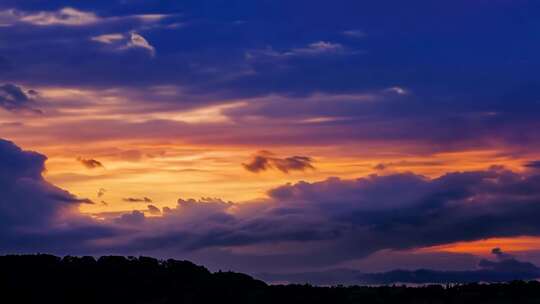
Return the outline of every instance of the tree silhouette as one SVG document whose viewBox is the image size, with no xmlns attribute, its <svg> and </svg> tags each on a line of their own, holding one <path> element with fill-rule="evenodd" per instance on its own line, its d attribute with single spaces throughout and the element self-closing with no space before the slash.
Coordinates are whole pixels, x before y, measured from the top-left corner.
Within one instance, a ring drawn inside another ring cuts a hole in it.
<svg viewBox="0 0 540 304">
<path fill-rule="evenodd" d="M 280 304 L 297 303 L 413 303 L 540 303 L 540 283 L 535 281 L 527 282 L 517 281 L 505 284 L 468 284 L 448 286 L 434 285 L 414 288 L 402 286 L 360 287 L 316 287 L 308 285 L 268 285 L 245 274 L 230 272 L 221 272 L 212 273 L 205 268 L 194 264 L 188 261 L 162 260 L 146 257 L 105 256 L 100 258 L 67 256 L 63 258 L 50 255 L 0 256 L 0 292 L 4 303 L 79 303 L 83 304 L 98 303 L 132 304 L 169 303 L 276 303 Z"/>
</svg>

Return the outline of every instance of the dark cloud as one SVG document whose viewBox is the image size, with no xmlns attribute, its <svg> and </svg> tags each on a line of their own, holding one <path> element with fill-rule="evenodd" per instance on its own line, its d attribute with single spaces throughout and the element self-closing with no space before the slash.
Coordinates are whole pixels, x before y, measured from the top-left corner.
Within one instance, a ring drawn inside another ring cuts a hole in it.
<svg viewBox="0 0 540 304">
<path fill-rule="evenodd" d="M 129 198 L 123 198 L 123 201 L 133 203 L 151 203 L 153 202 L 152 199 L 151 199 L 147 197 L 137 198 L 131 197 L 127 197 Z"/>
<path fill-rule="evenodd" d="M 16 85 L 7 83 L 9 84 L 0 85 L 0 108 L 3 108 L 9 111 L 25 110 L 30 111 L 36 113 L 40 113 L 42 112 L 33 108 L 34 102 L 33 98 L 37 96 L 37 92 L 33 90 L 24 91 L 22 88 Z"/>
<path fill-rule="evenodd" d="M 23 151 L 12 143 L 4 140 L 0 140 L 0 188 L 2 193 L 2 197 L 0 201 L 0 215 L 2 226 L 6 225 L 11 229 L 19 224 L 28 223 L 38 226 L 46 224 L 60 211 L 79 204 L 80 200 L 77 199 L 69 193 L 55 187 L 44 180 L 41 175 L 44 169 L 44 163 L 47 158 L 39 153 Z"/>
<path fill-rule="evenodd" d="M 313 160 L 309 157 L 303 156 L 294 156 L 285 158 L 281 158 L 277 157 L 272 153 L 267 151 L 260 151 L 247 163 L 242 164 L 245 169 L 251 172 L 256 173 L 274 168 L 284 173 L 289 173 L 289 171 L 304 171 L 308 169 L 316 169 L 312 164 Z"/>
<path fill-rule="evenodd" d="M 94 159 L 88 159 L 80 157 L 76 159 L 78 161 L 88 169 L 104 168 L 104 166 L 101 162 Z"/>
<path fill-rule="evenodd" d="M 2 195 L 0 199 L 0 252 L 34 252 L 39 250 L 61 252 L 66 252 L 79 246 L 85 247 L 80 243 L 90 238 L 111 235 L 112 231 L 107 226 L 98 226 L 87 218 L 79 214 L 77 210 L 79 205 L 92 202 L 88 200 L 78 198 L 68 192 L 58 188 L 44 180 L 42 176 L 46 157 L 36 152 L 24 151 L 9 141 L 0 140 L 0 191 Z"/>
<path fill-rule="evenodd" d="M 266 157 L 258 155 L 257 155 L 253 157 L 253 159 L 248 163 L 246 163 L 242 164 L 246 170 L 257 173 L 257 172 L 264 171 L 270 168 L 271 166 L 270 162 L 269 161 Z"/>
<path fill-rule="evenodd" d="M 535 169 L 540 168 L 540 161 L 531 161 L 527 163 L 524 166 L 528 168 L 532 168 Z"/>
<path fill-rule="evenodd" d="M 248 204 L 238 204 L 210 198 L 199 201 L 193 200 L 180 200 L 176 208 L 164 208 L 163 217 L 149 218 L 137 226 L 142 232 L 120 247 L 123 251 L 150 252 L 183 252 L 202 259 L 205 251 L 220 252 L 222 248 L 252 247 L 255 252 L 248 254 L 209 255 L 214 259 L 218 256 L 223 263 L 242 264 L 267 260 L 277 269 L 296 267 L 326 267 L 347 261 L 364 258 L 378 251 L 388 249 L 399 250 L 490 238 L 540 234 L 537 218 L 540 213 L 540 178 L 535 175 L 522 175 L 497 167 L 489 170 L 451 173 L 432 179 L 410 173 L 385 176 L 372 176 L 355 180 L 343 180 L 335 178 L 315 183 L 303 182 L 287 185 L 271 190 L 267 201 Z M 289 250 L 268 253 L 256 249 L 283 243 L 290 245 L 278 247 Z M 317 255 L 307 254 L 312 245 Z M 300 247 L 308 250 L 291 250 Z"/>
<path fill-rule="evenodd" d="M 145 220 L 146 219 L 144 213 L 140 211 L 136 210 L 129 213 L 123 214 L 119 217 L 114 220 L 117 223 L 121 224 L 134 225 L 138 225 L 142 224 Z"/>
</svg>

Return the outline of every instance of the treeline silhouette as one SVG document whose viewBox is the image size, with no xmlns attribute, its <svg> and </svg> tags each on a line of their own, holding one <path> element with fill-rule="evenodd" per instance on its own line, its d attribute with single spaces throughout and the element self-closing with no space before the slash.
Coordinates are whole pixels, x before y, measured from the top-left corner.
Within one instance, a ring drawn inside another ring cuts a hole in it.
<svg viewBox="0 0 540 304">
<path fill-rule="evenodd" d="M 139 257 L 104 256 L 98 259 L 91 257 L 73 257 L 69 256 L 62 258 L 50 255 L 11 255 L 0 257 L 0 302 L 5 303 L 45 303 L 58 304 L 113 303 L 117 304 L 184 303 L 276 303 L 280 304 L 295 303 L 478 303 L 540 303 L 540 283 L 517 281 L 505 284 L 471 284 L 448 286 L 434 285 L 414 288 L 402 286 L 372 287 L 317 287 L 306 285 L 269 285 L 242 273 L 224 272 L 212 273 L 205 268 L 187 261 L 167 260 L 161 261 L 153 258 Z"/>
</svg>

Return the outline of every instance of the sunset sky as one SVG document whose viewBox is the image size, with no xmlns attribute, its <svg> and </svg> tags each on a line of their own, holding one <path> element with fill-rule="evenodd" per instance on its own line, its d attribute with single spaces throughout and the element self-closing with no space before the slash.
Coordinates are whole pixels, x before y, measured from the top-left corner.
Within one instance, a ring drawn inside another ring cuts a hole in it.
<svg viewBox="0 0 540 304">
<path fill-rule="evenodd" d="M 476 270 L 480 258 L 496 259 L 502 256 L 491 249 L 500 248 L 505 254 L 540 265 L 540 2 L 531 0 L 375 1 L 196 0 L 162 1 L 138 0 L 77 1 L 0 0 L 0 253 L 47 253 L 81 255 L 123 254 L 189 259 L 215 269 L 230 269 L 249 272 L 298 272 L 345 268 L 373 272 L 403 269 Z"/>
</svg>

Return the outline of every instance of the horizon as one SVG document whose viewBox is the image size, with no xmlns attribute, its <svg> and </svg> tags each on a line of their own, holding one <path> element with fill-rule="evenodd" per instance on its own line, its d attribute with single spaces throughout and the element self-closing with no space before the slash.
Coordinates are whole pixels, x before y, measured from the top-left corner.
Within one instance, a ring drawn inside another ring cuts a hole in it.
<svg viewBox="0 0 540 304">
<path fill-rule="evenodd" d="M 312 1 L 185 0 L 162 3 L 147 0 L 71 1 L 2 0 L 0 8 L 0 254 L 23 254 L 148 256 L 189 260 L 211 269 L 223 269 L 280 279 L 325 280 L 319 274 L 338 283 L 352 280 L 350 270 L 364 275 L 385 274 L 380 280 L 412 279 L 415 270 L 426 269 L 435 277 L 452 281 L 486 274 L 528 280 L 537 273 L 540 262 L 540 152 L 540 81 L 535 68 L 540 66 L 539 3 L 531 0 L 466 1 L 384 0 L 373 3 L 352 0 Z"/>
<path fill-rule="evenodd" d="M 5 275 L 14 269 L 26 265 L 33 265 L 34 269 L 26 269 L 30 274 L 43 267 L 58 267 L 64 271 L 75 265 L 85 268 L 76 268 L 78 276 L 84 275 L 91 271 L 102 271 L 106 268 L 113 267 L 130 267 L 132 271 L 136 271 L 138 265 L 144 265 L 156 268 L 168 269 L 173 265 L 182 265 L 189 268 L 194 267 L 209 274 L 217 274 L 226 273 L 243 276 L 253 280 L 263 282 L 268 285 L 281 286 L 307 285 L 315 287 L 329 287 L 333 288 L 352 287 L 390 287 L 422 288 L 439 285 L 447 289 L 462 286 L 482 284 L 490 285 L 540 282 L 540 268 L 533 264 L 519 261 L 512 258 L 497 262 L 482 260 L 480 269 L 461 271 L 441 271 L 426 269 L 408 270 L 398 269 L 387 272 L 365 273 L 351 269 L 335 269 L 317 272 L 303 273 L 241 273 L 226 269 L 210 269 L 187 260 L 173 259 L 162 259 L 146 256 L 121 256 L 117 255 L 89 256 L 59 256 L 43 253 L 17 254 L 0 255 L 0 262 L 10 261 L 10 269 L 1 274 Z M 190 272 L 184 268 L 183 272 L 179 272 L 174 275 L 180 277 Z"/>
</svg>

